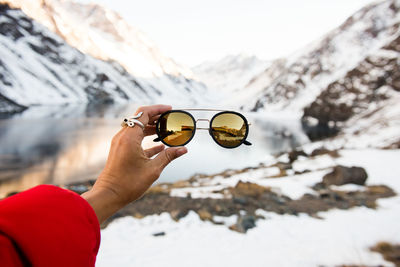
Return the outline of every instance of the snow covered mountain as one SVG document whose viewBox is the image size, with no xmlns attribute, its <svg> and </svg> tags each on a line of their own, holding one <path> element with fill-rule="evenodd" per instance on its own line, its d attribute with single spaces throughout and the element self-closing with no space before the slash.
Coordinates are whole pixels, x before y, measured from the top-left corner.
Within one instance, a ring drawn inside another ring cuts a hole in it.
<svg viewBox="0 0 400 267">
<path fill-rule="evenodd" d="M 75 103 L 80 102 L 97 102 L 106 103 L 124 101 L 131 99 L 143 101 L 149 101 L 161 93 L 156 91 L 144 90 L 137 81 L 118 64 L 106 62 L 85 55 L 67 44 L 58 36 L 50 31 L 45 27 L 28 18 L 22 11 L 10 9 L 8 5 L 0 4 L 0 112 L 18 112 L 31 105 Z"/>
<path fill-rule="evenodd" d="M 265 70 L 271 63 L 259 59 L 255 56 L 251 56 L 243 54 L 231 55 L 225 57 L 218 61 L 211 61 L 205 62 L 197 66 L 192 69 L 195 75 L 198 79 L 206 84 L 208 88 L 225 93 L 230 93 L 234 92 L 236 93 L 247 85 L 253 77 Z"/>
<path fill-rule="evenodd" d="M 399 0 L 387 0 L 370 5 L 357 12 L 340 26 L 319 40 L 298 51 L 284 60 L 274 61 L 268 69 L 252 78 L 251 82 L 241 90 L 247 93 L 240 97 L 237 102 L 238 106 L 244 104 L 244 109 L 251 110 L 290 110 L 301 112 L 303 108 L 312 103 L 321 92 L 326 89 L 329 84 L 345 76 L 348 71 L 354 68 L 369 56 L 398 36 L 398 28 L 400 17 L 398 10 Z"/>
<path fill-rule="evenodd" d="M 335 134 L 343 128 L 339 136 L 345 142 L 351 136 L 356 136 L 362 146 L 383 147 L 400 147 L 400 141 L 400 59 L 400 33 L 397 37 L 378 50 L 373 52 L 355 67 L 347 72 L 345 76 L 332 83 L 308 106 L 304 109 L 303 124 L 311 139 L 317 139 Z M 398 24 L 397 30 L 399 34 Z"/>
<path fill-rule="evenodd" d="M 164 56 L 153 42 L 143 33 L 129 24 L 120 16 L 116 12 L 96 4 L 85 4 L 67 0 L 4 0 L 14 7 L 20 8 L 29 16 L 38 21 L 60 36 L 69 44 L 84 53 L 99 59 L 118 62 L 132 75 L 144 91 L 157 91 L 161 94 L 168 95 L 182 100 L 189 99 L 198 99 L 205 94 L 206 89 L 204 84 L 194 81 L 190 70 L 177 64 L 170 58 Z"/>
<path fill-rule="evenodd" d="M 400 110 L 394 105 L 400 101 L 400 87 L 399 83 L 400 61 L 400 0 L 386 0 L 369 5 L 357 12 L 336 29 L 329 33 L 323 38 L 300 50 L 290 57 L 273 61 L 267 69 L 255 77 L 229 101 L 245 109 L 259 112 L 288 111 L 294 114 L 304 114 L 302 120 L 304 129 L 312 140 L 344 133 L 360 135 L 368 133 L 369 138 L 380 129 L 384 128 L 387 135 L 380 135 L 381 139 L 375 141 L 385 145 L 390 145 L 399 141 L 396 132 L 400 130 Z"/>
</svg>

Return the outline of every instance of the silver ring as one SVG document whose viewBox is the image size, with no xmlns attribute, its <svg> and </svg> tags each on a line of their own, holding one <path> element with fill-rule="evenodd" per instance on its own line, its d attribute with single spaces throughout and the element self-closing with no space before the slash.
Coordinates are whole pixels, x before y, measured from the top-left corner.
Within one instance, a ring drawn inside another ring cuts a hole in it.
<svg viewBox="0 0 400 267">
<path fill-rule="evenodd" d="M 142 129 L 143 131 L 145 127 L 141 121 L 140 121 L 136 119 L 140 118 L 143 113 L 144 112 L 141 112 L 137 115 L 132 117 L 126 118 L 125 117 L 121 125 L 124 127 L 125 127 L 127 126 L 132 128 L 136 125 L 140 126 Z"/>
</svg>

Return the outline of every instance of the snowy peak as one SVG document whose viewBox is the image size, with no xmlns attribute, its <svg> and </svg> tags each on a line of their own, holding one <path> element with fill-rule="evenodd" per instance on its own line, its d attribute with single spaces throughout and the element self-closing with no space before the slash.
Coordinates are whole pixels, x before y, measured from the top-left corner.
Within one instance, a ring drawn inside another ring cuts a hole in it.
<svg viewBox="0 0 400 267">
<path fill-rule="evenodd" d="M 96 4 L 85 4 L 67 0 L 13 0 L 8 2 L 15 7 L 20 8 L 27 14 L 33 18 L 39 21 L 61 36 L 70 44 L 83 52 L 104 60 L 113 60 L 118 62 L 126 68 L 129 72 L 137 77 L 148 78 L 161 76 L 167 74 L 176 76 L 183 75 L 189 78 L 191 77 L 191 71 L 180 66 L 171 59 L 164 56 L 152 41 L 143 33 L 136 28 L 130 25 L 117 13 L 111 10 Z"/>
<path fill-rule="evenodd" d="M 370 5 L 357 12 L 342 25 L 328 34 L 323 38 L 298 51 L 287 59 L 285 64 L 274 71 L 279 74 L 272 79 L 264 73 L 253 79 L 260 82 L 245 88 L 250 95 L 245 108 L 252 110 L 277 110 L 288 109 L 299 112 L 313 101 L 331 83 L 344 76 L 350 70 L 355 67 L 369 55 L 380 48 L 398 35 L 400 16 L 398 10 L 400 0 L 387 0 Z M 271 68 L 277 68 L 273 64 Z M 271 72 L 271 69 L 266 71 Z"/>
<path fill-rule="evenodd" d="M 207 84 L 209 88 L 227 93 L 239 90 L 246 86 L 253 77 L 267 68 L 270 64 L 270 62 L 266 62 L 259 59 L 257 57 L 244 54 L 240 54 L 238 55 L 229 55 L 217 61 L 211 61 L 205 62 L 193 68 L 193 71 L 197 79 Z"/>
<path fill-rule="evenodd" d="M 86 55 L 68 45 L 65 41 L 42 25 L 29 18 L 20 10 L 10 9 L 8 5 L 0 4 L 0 112 L 10 113 L 20 111 L 25 107 L 44 104 L 86 103 L 90 102 L 103 103 L 123 102 L 133 98 L 147 103 L 161 94 L 155 90 L 144 90 L 137 80 L 124 70 L 119 64 L 102 61 Z"/>
<path fill-rule="evenodd" d="M 127 77 L 129 81 L 125 83 L 123 78 L 120 82 L 126 85 L 118 87 L 122 88 L 130 84 L 129 92 L 123 98 L 132 101 L 147 103 L 166 102 L 177 105 L 192 105 L 203 101 L 207 95 L 207 88 L 201 83 L 191 79 L 192 72 L 176 64 L 173 60 L 162 55 L 158 48 L 142 33 L 137 29 L 131 26 L 121 17 L 113 11 L 94 4 L 82 4 L 71 1 L 63 0 L 1 0 L 12 7 L 22 9 L 30 17 L 48 27 L 37 26 L 44 35 L 58 38 L 58 43 L 64 43 L 62 47 L 66 47 L 64 41 L 81 52 L 78 57 L 88 58 L 93 62 L 93 58 L 84 56 L 86 54 L 108 62 L 94 64 L 104 66 L 104 74 L 109 78 L 114 78 L 118 80 L 118 74 L 108 73 L 109 68 L 115 70 Z M 80 101 L 66 97 L 64 100 L 55 98 L 54 103 L 75 102 L 85 102 L 86 94 Z M 28 100 L 26 104 L 50 104 L 52 101 Z M 66 48 L 54 52 L 55 56 L 64 57 L 63 50 L 71 50 Z M 56 33 L 59 37 L 50 34 L 48 29 Z M 42 77 L 38 72 L 36 77 L 39 81 Z M 29 96 L 35 97 L 35 93 L 29 92 Z M 35 88 L 25 87 L 30 92 Z M 24 50 L 20 50 L 21 55 L 25 54 Z M 5 95 L 12 100 L 18 99 Z M 56 83 L 45 83 L 50 86 Z M 75 68 L 83 67 L 77 64 Z M 38 47 L 42 41 L 38 40 Z M 60 69 L 60 65 L 53 68 Z"/>
</svg>

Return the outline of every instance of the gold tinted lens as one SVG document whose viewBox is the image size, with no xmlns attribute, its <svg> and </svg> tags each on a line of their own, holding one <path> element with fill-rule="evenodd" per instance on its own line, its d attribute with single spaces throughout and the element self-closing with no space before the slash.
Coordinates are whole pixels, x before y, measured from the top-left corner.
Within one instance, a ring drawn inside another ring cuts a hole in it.
<svg viewBox="0 0 400 267">
<path fill-rule="evenodd" d="M 164 115 L 159 119 L 158 128 L 158 132 L 163 142 L 170 146 L 178 146 L 182 145 L 186 143 L 190 140 L 193 135 L 194 131 L 194 125 L 195 123 L 191 116 L 185 113 L 181 112 L 172 112 Z"/>
<path fill-rule="evenodd" d="M 212 134 L 215 140 L 221 145 L 227 147 L 235 147 L 241 144 L 246 135 L 247 129 L 246 124 L 243 118 L 236 114 L 230 113 L 224 113 L 219 115 L 218 115 L 213 119 L 211 127 L 212 127 Z"/>
</svg>

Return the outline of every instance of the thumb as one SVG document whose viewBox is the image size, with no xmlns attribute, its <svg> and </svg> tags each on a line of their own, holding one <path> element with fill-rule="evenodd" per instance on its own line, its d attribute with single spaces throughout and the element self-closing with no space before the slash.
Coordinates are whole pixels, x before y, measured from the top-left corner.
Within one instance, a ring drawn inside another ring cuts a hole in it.
<svg viewBox="0 0 400 267">
<path fill-rule="evenodd" d="M 175 159 L 187 153 L 187 148 L 185 147 L 171 147 L 164 150 L 157 155 L 158 156 L 153 159 L 154 164 L 162 171 L 167 165 Z"/>
</svg>

